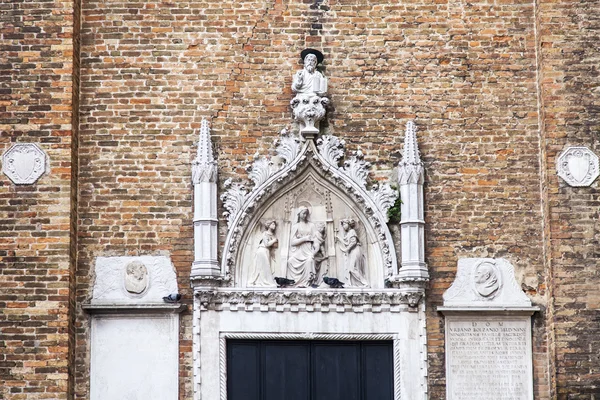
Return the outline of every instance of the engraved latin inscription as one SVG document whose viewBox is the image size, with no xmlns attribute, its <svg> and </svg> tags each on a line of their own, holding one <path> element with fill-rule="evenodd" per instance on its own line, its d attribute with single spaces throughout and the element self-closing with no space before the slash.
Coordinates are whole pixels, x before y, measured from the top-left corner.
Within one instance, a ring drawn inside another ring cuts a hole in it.
<svg viewBox="0 0 600 400">
<path fill-rule="evenodd" d="M 532 399 L 531 343 L 530 338 L 529 319 L 496 319 L 458 320 L 448 317 L 446 331 L 448 390 L 447 398 L 454 400 L 527 400 Z"/>
</svg>

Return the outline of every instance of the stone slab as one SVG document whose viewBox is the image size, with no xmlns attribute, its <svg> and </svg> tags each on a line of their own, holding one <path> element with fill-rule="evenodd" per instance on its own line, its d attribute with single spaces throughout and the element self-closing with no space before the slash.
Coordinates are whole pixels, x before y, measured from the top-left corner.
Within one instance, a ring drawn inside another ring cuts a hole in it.
<svg viewBox="0 0 600 400">
<path fill-rule="evenodd" d="M 456 278 L 449 289 L 443 294 L 444 308 L 473 308 L 494 310 L 495 309 L 522 309 L 532 306 L 530 299 L 524 294 L 515 277 L 513 265 L 507 259 L 479 258 L 463 258 L 458 261 Z"/>
<path fill-rule="evenodd" d="M 533 400 L 531 328 L 530 316 L 508 317 L 478 315 L 480 316 L 446 316 L 446 364 L 447 400 Z"/>
<path fill-rule="evenodd" d="M 132 316 L 94 316 L 92 320 L 91 343 L 91 367 L 90 400 L 120 399 L 178 400 L 178 361 L 179 355 L 178 334 L 179 314 L 165 314 L 165 315 L 136 317 Z"/>
<path fill-rule="evenodd" d="M 170 258 L 166 256 L 139 256 L 135 257 L 123 256 L 115 257 L 97 257 L 95 265 L 95 279 L 91 304 L 117 303 L 134 304 L 163 303 L 163 297 L 178 291 L 175 270 Z"/>
</svg>

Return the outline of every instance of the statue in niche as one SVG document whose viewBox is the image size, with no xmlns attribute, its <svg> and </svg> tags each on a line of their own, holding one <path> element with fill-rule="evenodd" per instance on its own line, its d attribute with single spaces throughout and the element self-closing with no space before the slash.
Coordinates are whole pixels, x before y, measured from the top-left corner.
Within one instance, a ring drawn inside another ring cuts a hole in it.
<svg viewBox="0 0 600 400">
<path fill-rule="evenodd" d="M 324 252 L 322 249 L 325 238 L 325 229 L 323 224 L 316 225 L 310 221 L 310 211 L 307 207 L 301 206 L 297 213 L 297 222 L 292 227 L 290 238 L 290 252 L 287 265 L 287 278 L 294 280 L 296 287 L 316 287 L 318 284 L 320 263 L 324 260 Z"/>
<path fill-rule="evenodd" d="M 340 220 L 341 226 L 344 232 L 344 237 L 336 237 L 336 241 L 339 242 L 340 249 L 344 255 L 344 264 L 346 271 L 345 278 L 348 286 L 359 287 L 367 287 L 368 283 L 366 277 L 366 262 L 358 236 L 355 229 L 356 224 L 355 220 L 350 218 Z"/>
<path fill-rule="evenodd" d="M 306 137 L 313 137 L 319 133 L 319 122 L 325 115 L 329 100 L 325 95 L 327 91 L 327 80 L 320 71 L 316 69 L 317 64 L 323 61 L 324 57 L 322 53 L 317 50 L 311 49 L 306 49 L 301 52 L 301 57 L 304 63 L 304 68 L 296 73 L 293 78 L 292 87 L 292 91 L 296 94 L 290 103 L 295 120 L 299 122 L 301 126 L 300 132 Z"/>
<path fill-rule="evenodd" d="M 129 293 L 136 294 L 141 294 L 147 288 L 149 279 L 148 275 L 148 271 L 146 267 L 142 262 L 138 261 L 133 261 L 126 265 L 125 272 L 125 288 Z"/>
<path fill-rule="evenodd" d="M 273 253 L 275 248 L 278 246 L 278 240 L 275 236 L 275 232 L 277 225 L 276 220 L 269 220 L 264 223 L 265 230 L 261 233 L 261 237 L 255 254 L 254 263 L 254 268 L 248 280 L 249 286 L 260 287 L 271 287 L 275 286 L 273 274 L 275 258 Z"/>
<path fill-rule="evenodd" d="M 477 266 L 474 272 L 474 281 L 476 290 L 481 297 L 489 298 L 493 298 L 500 286 L 497 272 L 493 264 L 487 263 L 482 263 Z"/>
</svg>

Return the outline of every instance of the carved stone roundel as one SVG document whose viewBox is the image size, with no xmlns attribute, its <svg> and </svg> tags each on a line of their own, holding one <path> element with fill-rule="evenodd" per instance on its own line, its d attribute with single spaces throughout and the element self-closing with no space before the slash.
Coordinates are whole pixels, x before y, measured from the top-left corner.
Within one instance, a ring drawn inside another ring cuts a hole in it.
<svg viewBox="0 0 600 400">
<path fill-rule="evenodd" d="M 496 295 L 501 285 L 501 276 L 496 266 L 490 262 L 483 262 L 475 267 L 473 277 L 473 284 L 476 292 L 483 298 L 490 299 Z"/>
<path fill-rule="evenodd" d="M 599 159 L 591 150 L 586 147 L 570 147 L 561 154 L 557 160 L 557 171 L 559 176 L 567 182 L 570 186 L 577 187 L 583 187 L 590 186 L 599 175 Z"/>
<path fill-rule="evenodd" d="M 7 175 L 14 184 L 33 184 L 44 174 L 46 167 L 46 161 L 47 157 L 44 151 L 35 144 L 31 143 L 19 143 L 12 146 L 3 156 L 3 163 L 2 168 L 5 175 Z"/>
<path fill-rule="evenodd" d="M 140 294 L 144 292 L 148 285 L 149 280 L 148 271 L 147 267 L 143 263 L 139 261 L 133 261 L 126 265 L 125 272 L 125 287 L 128 292 L 132 294 Z"/>
</svg>

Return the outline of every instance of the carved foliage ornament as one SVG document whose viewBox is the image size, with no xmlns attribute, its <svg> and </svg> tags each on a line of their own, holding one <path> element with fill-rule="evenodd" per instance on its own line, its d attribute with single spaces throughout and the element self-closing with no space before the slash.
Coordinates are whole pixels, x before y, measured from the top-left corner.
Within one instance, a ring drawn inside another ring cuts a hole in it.
<svg viewBox="0 0 600 400">
<path fill-rule="evenodd" d="M 561 154 L 557 160 L 557 171 L 559 176 L 567 182 L 570 186 L 577 187 L 583 187 L 590 186 L 599 175 L 599 159 L 588 147 L 570 147 Z"/>
<path fill-rule="evenodd" d="M 339 163 L 344 154 L 344 142 L 335 136 L 324 136 L 318 139 L 316 144 L 311 140 L 306 140 L 300 136 L 291 135 L 284 129 L 275 150 L 276 156 L 269 159 L 256 157 L 253 165 L 249 167 L 251 180 L 255 183 L 249 192 L 244 185 L 227 180 L 226 185 L 228 189 L 221 197 L 226 210 L 225 214 L 228 220 L 229 231 L 225 244 L 222 272 L 227 275 L 237 253 L 241 236 L 250 221 L 249 217 L 257 205 L 262 204 L 265 196 L 280 189 L 295 178 L 308 162 L 320 169 L 338 186 L 343 188 L 363 210 L 377 233 L 388 275 L 396 273 L 397 266 L 395 258 L 395 252 L 391 251 L 393 244 L 387 224 L 387 211 L 397 198 L 397 193 L 386 184 L 375 185 L 368 191 L 367 180 L 369 165 L 363 158 L 362 153 L 358 152 L 347 160 L 342 167 Z M 275 163 L 272 159 L 280 159 L 282 163 Z"/>
<path fill-rule="evenodd" d="M 31 143 L 19 143 L 12 146 L 3 156 L 3 171 L 10 179 L 15 184 L 33 184 L 45 173 L 47 156 L 46 153 L 35 144 Z"/>
</svg>

